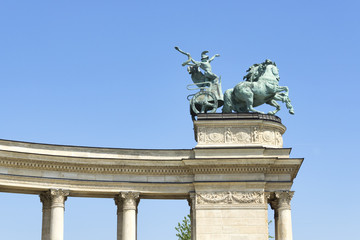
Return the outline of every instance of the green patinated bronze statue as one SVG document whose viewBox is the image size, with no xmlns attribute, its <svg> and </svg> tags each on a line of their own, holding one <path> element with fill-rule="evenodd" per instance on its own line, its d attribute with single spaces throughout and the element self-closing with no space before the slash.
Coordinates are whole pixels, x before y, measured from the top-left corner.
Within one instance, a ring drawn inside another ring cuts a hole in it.
<svg viewBox="0 0 360 240">
<path fill-rule="evenodd" d="M 262 63 L 252 65 L 247 71 L 247 75 L 243 78 L 245 81 L 238 83 L 234 88 L 226 90 L 223 96 L 221 86 L 221 78 L 212 72 L 211 63 L 215 58 L 221 56 L 217 54 L 210 58 L 206 55 L 208 51 L 201 52 L 201 61 L 199 62 L 194 60 L 189 53 L 184 52 L 177 47 L 174 48 L 189 58 L 181 66 L 188 66 L 187 71 L 191 74 L 191 78 L 194 83 L 187 86 L 188 90 L 200 90 L 195 94 L 190 94 L 187 99 L 190 100 L 190 112 L 193 117 L 200 113 L 215 113 L 218 108 L 224 105 L 222 112 L 225 113 L 245 113 L 249 112 L 264 113 L 253 108 L 265 103 L 275 107 L 276 109 L 267 113 L 273 115 L 280 110 L 280 106 L 276 101 L 283 101 L 288 109 L 290 114 L 295 114 L 288 95 L 290 90 L 285 86 L 279 86 L 279 72 L 275 63 L 267 59 Z"/>
<path fill-rule="evenodd" d="M 199 92 L 195 94 L 188 95 L 188 100 L 190 100 L 190 110 L 192 117 L 200 113 L 215 113 L 217 109 L 223 105 L 223 95 L 221 87 L 221 79 L 217 75 L 212 72 L 212 68 L 210 64 L 215 58 L 220 56 L 219 54 L 215 54 L 214 56 L 210 58 L 206 55 L 209 51 L 203 51 L 201 54 L 201 61 L 196 61 L 192 58 L 190 54 L 185 52 L 181 50 L 177 47 L 175 47 L 176 50 L 188 57 L 188 60 L 183 63 L 182 66 L 188 66 L 187 69 L 189 73 L 194 84 L 190 84 L 187 86 L 188 90 L 199 90 Z M 200 70 L 202 68 L 203 72 Z"/>
<path fill-rule="evenodd" d="M 289 91 L 288 87 L 284 86 L 279 86 L 279 72 L 275 63 L 270 60 L 266 60 L 262 63 L 253 65 L 247 70 L 248 74 L 244 77 L 245 81 L 241 82 L 231 89 L 226 90 L 224 97 L 224 106 L 222 110 L 223 113 L 230 113 L 234 111 L 238 113 L 245 112 L 249 112 L 264 113 L 253 108 L 265 103 L 275 107 L 276 109 L 267 113 L 273 115 L 280 110 L 280 105 L 275 101 L 280 101 L 285 102 L 290 114 L 295 114 L 288 95 Z"/>
</svg>

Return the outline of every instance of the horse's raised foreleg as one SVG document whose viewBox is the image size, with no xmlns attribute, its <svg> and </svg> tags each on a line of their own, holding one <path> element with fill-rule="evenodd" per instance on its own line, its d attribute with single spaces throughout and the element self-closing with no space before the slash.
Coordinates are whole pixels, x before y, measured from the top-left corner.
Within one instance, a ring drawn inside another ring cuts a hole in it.
<svg viewBox="0 0 360 240">
<path fill-rule="evenodd" d="M 266 103 L 276 108 L 274 111 L 267 112 L 269 113 L 267 114 L 274 115 L 279 111 L 280 111 L 281 108 L 279 104 L 273 99 L 267 102 Z"/>
<path fill-rule="evenodd" d="M 292 104 L 291 106 L 291 102 L 289 98 L 288 97 L 286 102 L 285 100 L 286 106 L 289 110 L 289 112 L 290 114 L 294 114 L 295 113 Z"/>
<path fill-rule="evenodd" d="M 286 93 L 279 93 L 275 95 L 273 99 L 276 100 L 284 102 L 286 105 L 287 109 L 289 109 L 289 113 L 292 114 L 294 114 L 294 110 L 292 104 L 291 106 L 291 101 Z"/>
</svg>

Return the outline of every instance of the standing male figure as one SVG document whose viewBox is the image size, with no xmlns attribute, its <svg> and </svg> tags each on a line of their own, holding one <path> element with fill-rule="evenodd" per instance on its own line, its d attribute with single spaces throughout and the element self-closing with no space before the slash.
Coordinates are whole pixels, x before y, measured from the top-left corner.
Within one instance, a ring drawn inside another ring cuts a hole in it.
<svg viewBox="0 0 360 240">
<path fill-rule="evenodd" d="M 191 58 L 191 61 L 198 66 L 203 70 L 204 70 L 204 75 L 209 81 L 213 81 L 213 83 L 215 79 L 218 79 L 218 77 L 216 74 L 212 73 L 212 69 L 210 63 L 210 62 L 214 60 L 215 57 L 219 57 L 220 56 L 219 54 L 215 54 L 214 56 L 209 59 L 209 56 L 205 54 L 209 52 L 207 51 L 203 51 L 201 54 L 201 62 L 196 61 Z"/>
</svg>

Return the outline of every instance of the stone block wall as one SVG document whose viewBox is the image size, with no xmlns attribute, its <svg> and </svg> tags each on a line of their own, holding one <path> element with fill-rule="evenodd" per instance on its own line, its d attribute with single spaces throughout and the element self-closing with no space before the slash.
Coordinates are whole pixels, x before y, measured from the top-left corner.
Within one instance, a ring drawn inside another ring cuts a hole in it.
<svg viewBox="0 0 360 240">
<path fill-rule="evenodd" d="M 196 239 L 199 240 L 268 240 L 268 224 L 267 209 L 254 209 L 248 208 L 246 209 L 202 209 L 196 210 Z"/>
</svg>

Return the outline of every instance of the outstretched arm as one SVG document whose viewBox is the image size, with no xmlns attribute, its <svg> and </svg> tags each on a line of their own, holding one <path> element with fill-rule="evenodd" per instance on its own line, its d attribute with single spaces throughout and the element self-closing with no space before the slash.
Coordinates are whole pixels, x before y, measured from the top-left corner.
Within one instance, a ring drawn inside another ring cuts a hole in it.
<svg viewBox="0 0 360 240">
<path fill-rule="evenodd" d="M 188 60 L 183 63 L 182 62 L 182 66 L 188 65 L 190 62 L 191 60 L 192 62 L 192 58 L 190 54 L 185 52 L 180 49 L 178 49 L 180 48 L 176 46 L 175 49 L 181 53 L 187 56 L 188 56 Z"/>
<path fill-rule="evenodd" d="M 215 58 L 216 57 L 220 57 L 220 55 L 219 54 L 215 54 L 214 56 L 209 59 L 209 62 L 213 61 Z"/>
<path fill-rule="evenodd" d="M 200 62 L 196 61 L 195 60 L 191 58 L 191 62 L 192 62 L 196 65 L 200 65 Z"/>
</svg>

